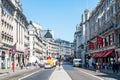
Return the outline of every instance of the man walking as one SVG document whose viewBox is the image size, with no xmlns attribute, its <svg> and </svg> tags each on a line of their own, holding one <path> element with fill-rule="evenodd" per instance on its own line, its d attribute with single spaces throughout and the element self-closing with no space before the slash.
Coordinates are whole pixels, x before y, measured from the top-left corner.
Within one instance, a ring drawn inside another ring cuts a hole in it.
<svg viewBox="0 0 120 80">
<path fill-rule="evenodd" d="M 112 69 L 114 74 L 115 72 L 118 73 L 119 69 L 119 65 L 114 61 L 116 60 L 113 60 L 113 62 Z"/>
</svg>

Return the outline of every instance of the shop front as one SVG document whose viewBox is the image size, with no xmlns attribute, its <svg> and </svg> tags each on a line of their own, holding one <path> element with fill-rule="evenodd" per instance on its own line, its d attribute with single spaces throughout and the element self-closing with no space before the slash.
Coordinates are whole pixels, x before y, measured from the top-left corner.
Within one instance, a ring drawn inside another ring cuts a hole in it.
<svg viewBox="0 0 120 80">
<path fill-rule="evenodd" d="M 11 55 L 9 51 L 5 50 L 3 50 L 2 52 L 1 50 L 0 63 L 0 69 L 9 69 L 10 67 L 11 59 Z"/>
<path fill-rule="evenodd" d="M 1 69 L 5 69 L 5 63 L 6 65 L 5 57 L 5 53 L 6 52 L 2 51 L 1 58 Z"/>
<path fill-rule="evenodd" d="M 93 53 L 91 56 L 91 57 L 95 59 L 95 62 L 104 63 L 113 63 L 113 60 L 117 59 L 116 58 L 115 50 L 113 49 L 109 49 L 111 50 L 107 50 Z"/>
</svg>

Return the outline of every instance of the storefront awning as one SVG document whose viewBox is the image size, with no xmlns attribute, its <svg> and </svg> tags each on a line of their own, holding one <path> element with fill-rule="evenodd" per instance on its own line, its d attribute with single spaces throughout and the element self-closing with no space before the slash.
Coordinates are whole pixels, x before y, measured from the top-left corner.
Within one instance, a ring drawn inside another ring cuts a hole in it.
<svg viewBox="0 0 120 80">
<path fill-rule="evenodd" d="M 92 54 L 92 58 L 98 58 L 100 56 L 100 52 L 94 52 L 96 53 Z"/>
<path fill-rule="evenodd" d="M 99 52 L 99 54 L 98 58 L 104 57 L 103 56 L 105 52 L 103 51 L 101 52 Z"/>
<path fill-rule="evenodd" d="M 108 52 L 107 49 L 105 52 L 104 50 L 101 56 L 102 57 Z"/>
<path fill-rule="evenodd" d="M 102 56 L 104 57 L 108 57 L 110 54 L 111 56 L 111 54 L 113 51 L 113 49 L 109 50 L 106 52 L 107 53 Z"/>
<path fill-rule="evenodd" d="M 111 49 L 109 50 L 98 52 L 93 53 L 91 57 L 94 58 L 102 58 L 107 57 L 115 50 Z"/>
</svg>

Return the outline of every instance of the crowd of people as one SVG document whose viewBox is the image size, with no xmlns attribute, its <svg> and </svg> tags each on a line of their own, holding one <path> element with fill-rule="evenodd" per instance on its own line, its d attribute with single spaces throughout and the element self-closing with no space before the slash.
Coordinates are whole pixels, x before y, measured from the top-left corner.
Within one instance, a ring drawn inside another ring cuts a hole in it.
<svg viewBox="0 0 120 80">
<path fill-rule="evenodd" d="M 114 74 L 115 73 L 118 73 L 120 69 L 120 65 L 119 64 L 114 61 L 116 60 L 113 60 L 113 63 L 107 63 L 103 62 L 103 63 L 96 62 L 92 62 L 92 65 L 91 65 L 96 71 L 100 71 L 101 69 L 112 70 Z M 91 67 L 90 66 L 88 62 L 85 64 L 86 69 L 87 68 Z"/>
</svg>

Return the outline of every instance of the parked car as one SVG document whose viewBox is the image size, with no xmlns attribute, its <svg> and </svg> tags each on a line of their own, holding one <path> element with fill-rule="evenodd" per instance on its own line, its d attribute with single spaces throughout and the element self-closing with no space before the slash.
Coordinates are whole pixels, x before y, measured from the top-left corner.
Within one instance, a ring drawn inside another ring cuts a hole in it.
<svg viewBox="0 0 120 80">
<path fill-rule="evenodd" d="M 51 63 L 45 63 L 44 67 L 45 69 L 49 69 L 53 67 L 49 64 Z"/>
<path fill-rule="evenodd" d="M 40 60 L 39 65 L 40 67 L 44 67 L 45 63 L 45 60 Z"/>
<path fill-rule="evenodd" d="M 73 59 L 73 66 L 76 67 L 81 67 L 82 65 L 82 60 L 80 59 Z"/>
</svg>

